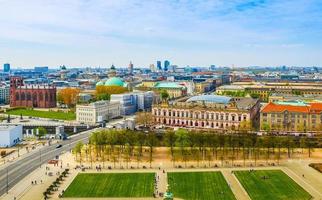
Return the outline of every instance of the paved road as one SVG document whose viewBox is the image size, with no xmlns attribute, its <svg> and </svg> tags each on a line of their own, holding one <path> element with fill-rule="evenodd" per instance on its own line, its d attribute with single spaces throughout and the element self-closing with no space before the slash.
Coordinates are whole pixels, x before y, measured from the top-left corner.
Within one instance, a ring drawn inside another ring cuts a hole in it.
<svg viewBox="0 0 322 200">
<path fill-rule="evenodd" d="M 62 147 L 57 149 L 55 145 L 48 146 L 44 147 L 39 150 L 29 154 L 29 156 L 23 158 L 16 161 L 12 163 L 6 167 L 0 170 L 0 196 L 5 193 L 22 179 L 37 168 L 51 159 L 55 158 L 55 156 L 59 155 L 65 151 L 69 151 L 72 148 L 80 141 L 86 143 L 88 140 L 89 134 L 95 130 L 94 129 L 87 131 L 83 132 L 65 141 L 61 141 Z"/>
</svg>

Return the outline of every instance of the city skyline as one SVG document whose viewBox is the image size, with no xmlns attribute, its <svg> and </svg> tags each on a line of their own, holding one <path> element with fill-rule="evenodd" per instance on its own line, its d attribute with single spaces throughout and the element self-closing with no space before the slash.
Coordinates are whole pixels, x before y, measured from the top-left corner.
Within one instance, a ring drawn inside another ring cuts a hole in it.
<svg viewBox="0 0 322 200">
<path fill-rule="evenodd" d="M 140 66 L 147 67 L 158 60 L 169 60 L 180 66 L 209 66 L 213 64 L 221 66 L 233 66 L 240 67 L 257 65 L 268 66 L 322 66 L 321 54 L 322 50 L 322 23 L 321 19 L 322 3 L 316 0 L 278 1 L 267 1 L 263 0 L 243 1 L 239 0 L 226 2 L 218 0 L 210 1 L 126 1 L 75 0 L 71 1 L 46 1 L 33 0 L 26 3 L 15 1 L 0 1 L 2 7 L 0 35 L 0 63 L 10 63 L 13 68 L 27 66 L 58 66 L 64 64 L 68 66 L 108 66 L 113 63 L 119 66 L 127 66 L 131 59 L 135 67 Z"/>
</svg>

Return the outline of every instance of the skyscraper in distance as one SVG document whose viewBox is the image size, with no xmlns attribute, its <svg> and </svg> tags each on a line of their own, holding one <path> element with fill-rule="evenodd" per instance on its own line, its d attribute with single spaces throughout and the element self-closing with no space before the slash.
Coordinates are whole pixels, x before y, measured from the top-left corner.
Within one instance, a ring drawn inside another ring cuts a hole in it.
<svg viewBox="0 0 322 200">
<path fill-rule="evenodd" d="M 161 61 L 157 61 L 157 70 L 161 71 L 162 70 Z"/>
<path fill-rule="evenodd" d="M 130 63 L 128 67 L 129 74 L 133 74 L 133 64 L 130 60 Z"/>
<path fill-rule="evenodd" d="M 170 64 L 171 63 L 167 60 L 165 60 L 164 63 L 164 71 L 168 71 Z"/>
<path fill-rule="evenodd" d="M 9 72 L 10 70 L 10 64 L 9 63 L 5 63 L 3 66 L 3 71 L 5 72 Z"/>
</svg>

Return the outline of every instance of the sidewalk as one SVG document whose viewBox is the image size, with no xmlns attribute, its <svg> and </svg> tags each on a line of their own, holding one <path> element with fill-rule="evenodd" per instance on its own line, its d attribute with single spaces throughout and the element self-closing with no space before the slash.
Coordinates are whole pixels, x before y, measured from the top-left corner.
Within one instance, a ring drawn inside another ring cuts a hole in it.
<svg viewBox="0 0 322 200">
<path fill-rule="evenodd" d="M 48 144 L 44 145 L 40 144 L 37 144 L 32 146 L 35 146 L 35 149 L 29 148 L 29 151 L 27 151 L 25 147 L 20 148 L 19 151 L 19 157 L 18 154 L 18 150 L 16 149 L 15 148 L 14 152 L 5 157 L 0 159 L 0 169 L 6 168 L 5 167 L 9 164 L 18 160 L 22 159 L 28 155 L 38 152 L 38 150 L 43 148 L 44 147 L 48 146 Z"/>
</svg>

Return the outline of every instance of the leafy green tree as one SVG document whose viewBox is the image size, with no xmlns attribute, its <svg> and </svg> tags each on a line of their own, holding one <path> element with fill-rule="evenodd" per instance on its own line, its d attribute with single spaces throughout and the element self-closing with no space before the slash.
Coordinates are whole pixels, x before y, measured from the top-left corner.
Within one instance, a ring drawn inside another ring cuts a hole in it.
<svg viewBox="0 0 322 200">
<path fill-rule="evenodd" d="M 169 95 L 167 91 L 166 90 L 162 90 L 161 89 L 160 94 L 162 100 L 167 100 L 169 97 Z"/>
<path fill-rule="evenodd" d="M 77 154 L 79 154 L 80 165 L 82 162 L 82 156 L 81 152 L 84 145 L 81 141 L 77 143 L 73 149 L 73 151 L 76 155 L 76 161 L 77 159 Z"/>
<path fill-rule="evenodd" d="M 97 94 L 96 99 L 99 100 L 110 100 L 110 94 L 106 93 L 99 93 L 101 94 Z"/>
<path fill-rule="evenodd" d="M 153 156 L 153 152 L 154 148 L 157 144 L 157 139 L 155 133 L 150 132 L 149 134 L 148 132 L 146 143 L 147 141 L 147 144 L 149 148 L 149 157 L 150 169 L 152 166 Z"/>
<path fill-rule="evenodd" d="M 47 130 L 43 127 L 36 127 L 38 128 L 34 128 L 33 131 L 34 133 L 38 138 L 39 139 L 47 134 Z M 38 129 L 38 133 L 37 131 Z"/>
<path fill-rule="evenodd" d="M 172 157 L 173 165 L 175 165 L 174 149 L 175 147 L 176 140 L 176 136 L 175 132 L 171 131 L 167 131 L 165 134 L 165 139 L 166 145 L 170 147 L 171 157 Z"/>
</svg>

